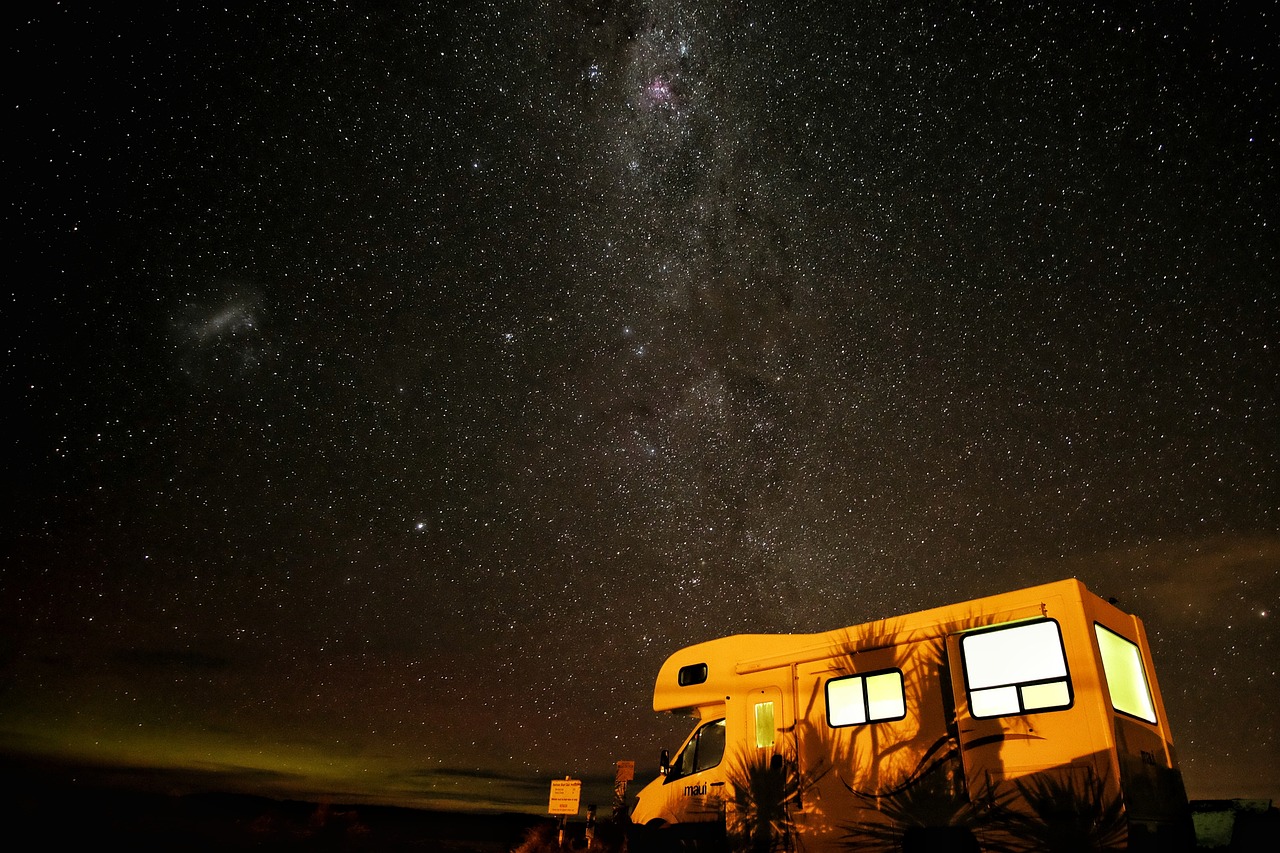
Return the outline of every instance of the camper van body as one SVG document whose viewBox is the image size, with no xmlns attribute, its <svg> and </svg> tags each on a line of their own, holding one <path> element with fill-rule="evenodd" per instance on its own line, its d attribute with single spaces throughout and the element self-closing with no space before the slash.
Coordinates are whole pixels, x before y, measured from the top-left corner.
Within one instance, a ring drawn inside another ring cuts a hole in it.
<svg viewBox="0 0 1280 853">
<path fill-rule="evenodd" d="M 864 849 L 1049 849 L 1045 839 L 1062 841 L 1066 832 L 1080 834 L 1082 849 L 1189 850 L 1193 842 L 1189 810 L 1143 623 L 1070 579 L 829 632 L 798 635 L 735 635 L 693 645 L 671 654 L 656 677 L 654 711 L 690 715 L 698 721 L 671 763 L 639 793 L 631 816 L 634 851 L 671 838 L 734 840 L 800 851 Z"/>
</svg>

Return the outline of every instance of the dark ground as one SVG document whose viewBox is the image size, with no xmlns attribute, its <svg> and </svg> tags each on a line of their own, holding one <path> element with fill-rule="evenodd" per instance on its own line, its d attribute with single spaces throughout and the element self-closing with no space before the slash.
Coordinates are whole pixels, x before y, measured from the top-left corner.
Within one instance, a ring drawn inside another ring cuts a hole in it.
<svg viewBox="0 0 1280 853">
<path fill-rule="evenodd" d="M 168 795 L 81 781 L 75 775 L 0 757 L 0 797 L 8 828 L 5 850 L 94 849 L 105 845 L 132 853 L 166 851 L 235 853 L 244 850 L 354 853 L 426 851 L 445 853 L 532 853 L 550 847 L 544 842 L 556 837 L 556 818 L 524 813 L 462 813 L 379 806 L 323 804 L 226 793 Z M 1251 801 L 1196 801 L 1192 810 L 1219 815 L 1218 836 L 1196 849 L 1224 853 L 1258 853 L 1280 850 L 1280 812 L 1273 804 Z M 568 850 L 583 851 L 583 823 L 569 822 L 566 834 Z M 621 846 L 605 822 L 598 827 L 597 838 L 601 849 Z"/>
</svg>

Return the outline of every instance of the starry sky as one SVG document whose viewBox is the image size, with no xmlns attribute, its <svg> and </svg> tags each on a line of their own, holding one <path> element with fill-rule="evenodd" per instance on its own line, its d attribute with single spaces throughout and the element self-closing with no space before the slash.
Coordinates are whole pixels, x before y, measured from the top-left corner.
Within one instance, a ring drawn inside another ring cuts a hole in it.
<svg viewBox="0 0 1280 853">
<path fill-rule="evenodd" d="M 692 725 L 651 712 L 653 677 L 677 647 L 730 633 L 823 631 L 1074 575 L 1145 620 L 1190 796 L 1280 797 L 1280 467 L 1277 15 L 1236 2 L 1043 3 L 528 0 L 524 2 L 179 4 L 146 11 L 93 2 L 11 11 L 3 412 L 7 504 L 0 571 L 0 753 L 80 766 L 118 783 L 417 806 L 545 811 L 551 778 L 584 778 L 584 802 L 610 803 L 615 761 L 634 760 L 643 778 Z"/>
</svg>

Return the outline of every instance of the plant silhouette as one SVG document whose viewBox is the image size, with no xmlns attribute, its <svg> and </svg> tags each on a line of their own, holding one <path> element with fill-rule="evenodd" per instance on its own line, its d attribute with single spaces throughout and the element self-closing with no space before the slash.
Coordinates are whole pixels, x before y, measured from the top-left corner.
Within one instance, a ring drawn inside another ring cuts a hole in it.
<svg viewBox="0 0 1280 853">
<path fill-rule="evenodd" d="M 868 818 L 844 825 L 843 846 L 851 850 L 885 853 L 916 849 L 977 850 L 974 831 L 984 820 L 983 813 L 971 803 L 955 776 L 956 766 L 945 754 L 940 756 L 931 752 L 923 756 L 916 768 L 877 794 L 849 791 L 867 810 Z M 951 749 L 944 741 L 941 750 Z M 921 843 L 922 838 L 931 839 L 928 843 Z"/>
<path fill-rule="evenodd" d="M 1104 778 L 1098 776 L 1048 772 L 1018 780 L 1014 786 L 1018 795 L 1007 797 L 991 815 L 990 824 L 994 831 L 988 845 L 994 853 L 1101 853 L 1127 849 L 1127 828 L 1123 805 L 1119 796 Z"/>
<path fill-rule="evenodd" d="M 799 806 L 803 793 L 815 780 L 800 777 L 795 764 L 780 751 L 761 749 L 743 754 L 730 770 L 729 779 L 732 789 L 727 832 L 730 849 L 744 853 L 770 853 L 774 851 L 791 849 L 795 829 L 790 810 Z"/>
</svg>

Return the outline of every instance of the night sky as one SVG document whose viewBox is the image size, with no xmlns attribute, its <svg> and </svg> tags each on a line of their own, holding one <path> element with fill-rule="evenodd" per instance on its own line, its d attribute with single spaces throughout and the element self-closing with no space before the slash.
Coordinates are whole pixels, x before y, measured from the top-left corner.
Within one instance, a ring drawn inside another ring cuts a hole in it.
<svg viewBox="0 0 1280 853">
<path fill-rule="evenodd" d="M 1071 576 L 1145 620 L 1191 797 L 1280 797 L 1280 294 L 1277 16 L 1230 1 L 1114 4 L 532 0 L 506 3 L 271 3 L 249 11 L 187 3 L 147 12 L 114 4 L 45 4 L 10 16 L 3 438 L 7 503 L 0 570 L 0 753 L 96 767 L 103 779 L 172 791 L 231 790 L 351 802 L 545 811 L 550 779 L 573 775 L 607 814 L 616 760 L 634 760 L 643 778 L 693 724 L 651 712 L 653 680 L 664 657 L 685 644 L 738 632 L 818 632 Z"/>
</svg>

